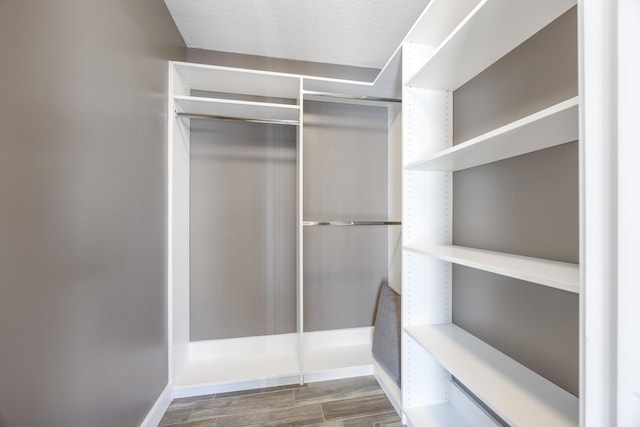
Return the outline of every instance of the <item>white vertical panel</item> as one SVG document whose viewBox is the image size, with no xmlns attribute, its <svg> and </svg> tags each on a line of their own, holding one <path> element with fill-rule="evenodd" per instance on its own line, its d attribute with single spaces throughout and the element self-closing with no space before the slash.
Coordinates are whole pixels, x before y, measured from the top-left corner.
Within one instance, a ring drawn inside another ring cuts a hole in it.
<svg viewBox="0 0 640 427">
<path fill-rule="evenodd" d="M 180 119 L 175 116 L 173 101 L 174 92 L 170 89 L 168 119 L 169 123 L 168 146 L 168 256 L 169 316 L 170 320 L 169 331 L 169 338 L 171 351 L 170 358 L 170 378 L 174 378 L 177 372 L 186 364 L 188 357 L 189 331 L 189 172 L 190 156 L 189 152 L 190 136 L 188 119 Z M 180 91 L 186 90 L 175 74 L 174 64 L 170 64 L 170 82 L 170 87 Z"/>
<path fill-rule="evenodd" d="M 403 170 L 403 243 L 405 247 L 411 244 L 451 244 L 451 172 L 429 172 Z M 403 250 L 402 326 L 451 322 L 451 264 L 435 260 L 425 255 Z M 452 141 L 452 93 L 405 87 L 403 89 L 403 164 L 407 165 L 450 146 Z M 403 404 L 405 408 L 448 401 L 447 386 L 450 376 L 432 357 L 403 331 L 402 346 Z M 423 63 L 429 48 L 417 45 L 407 45 L 403 51 L 403 80 Z"/>
<path fill-rule="evenodd" d="M 402 106 L 399 104 L 389 104 L 387 108 L 388 112 L 388 185 L 387 193 L 388 197 L 387 205 L 388 209 L 388 219 L 395 220 L 401 219 L 402 215 Z M 389 284 L 399 293 L 401 293 L 401 280 L 402 226 L 389 226 L 387 231 L 388 237 L 388 263 L 389 269 L 388 276 Z"/>
<path fill-rule="evenodd" d="M 637 305 L 640 300 L 640 283 L 637 270 L 640 236 L 640 169 L 637 164 L 640 157 L 640 131 L 638 127 L 638 101 L 640 97 L 640 58 L 638 44 L 640 40 L 640 2 L 636 0 L 617 0 L 617 79 L 618 85 L 617 98 L 618 176 L 618 240 L 617 253 L 618 293 L 617 297 L 618 351 L 617 369 L 618 373 L 617 408 L 617 421 L 620 426 L 640 426 L 640 344 L 638 329 L 640 322 L 640 312 Z"/>
<path fill-rule="evenodd" d="M 303 98 L 304 80 L 300 78 L 298 99 L 299 111 L 299 124 L 297 132 L 298 139 L 297 162 L 297 230 L 296 234 L 297 244 L 297 289 L 298 293 L 297 308 L 298 347 L 297 349 L 300 374 L 299 382 L 303 385 L 305 368 L 304 363 L 304 270 L 303 260 L 304 258 L 303 235 L 303 208 L 304 204 L 303 193 L 304 184 L 303 179 L 304 175 L 303 171 L 304 147 L 303 129 L 304 119 L 304 103 Z"/>
</svg>

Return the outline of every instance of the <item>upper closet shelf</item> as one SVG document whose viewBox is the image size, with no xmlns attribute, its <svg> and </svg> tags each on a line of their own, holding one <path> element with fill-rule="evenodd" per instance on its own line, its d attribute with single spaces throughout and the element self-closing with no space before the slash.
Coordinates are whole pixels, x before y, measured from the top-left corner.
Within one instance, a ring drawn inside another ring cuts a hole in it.
<svg viewBox="0 0 640 427">
<path fill-rule="evenodd" d="M 578 426 L 578 399 L 566 391 L 465 331 L 453 324 L 413 326 L 405 328 L 406 332 L 427 351 L 446 369 L 510 425 L 522 427 L 552 426 L 557 427 Z"/>
<path fill-rule="evenodd" d="M 181 95 L 190 95 L 192 90 L 197 90 L 277 98 L 298 99 L 300 90 L 300 78 L 294 75 L 253 70 L 241 70 L 234 68 L 196 64 L 173 62 L 174 70 L 178 78 L 174 80 L 174 93 Z"/>
<path fill-rule="evenodd" d="M 426 254 L 442 260 L 477 269 L 518 279 L 578 294 L 580 290 L 579 279 L 579 268 L 577 264 L 541 259 L 459 246 L 428 246 L 422 247 L 410 246 L 405 249 L 415 252 Z"/>
<path fill-rule="evenodd" d="M 409 87 L 454 91 L 510 51 L 576 4 L 576 0 L 482 0 L 438 46 L 423 66 L 409 82 Z"/>
<path fill-rule="evenodd" d="M 207 116 L 221 116 L 233 118 L 244 119 L 275 120 L 298 122 L 299 118 L 299 106 L 295 105 L 233 100 L 201 97 L 181 96 L 175 96 L 175 107 L 177 113 L 188 113 Z"/>
<path fill-rule="evenodd" d="M 441 171 L 456 171 L 528 153 L 577 140 L 579 136 L 578 115 L 579 101 L 578 96 L 570 99 L 457 145 L 418 162 L 408 165 L 405 169 L 416 170 Z"/>
</svg>

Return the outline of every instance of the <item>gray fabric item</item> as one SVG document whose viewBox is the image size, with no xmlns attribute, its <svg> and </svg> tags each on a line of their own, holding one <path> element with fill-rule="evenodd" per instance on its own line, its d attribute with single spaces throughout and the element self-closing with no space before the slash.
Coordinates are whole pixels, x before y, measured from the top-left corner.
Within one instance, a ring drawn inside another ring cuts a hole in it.
<svg viewBox="0 0 640 427">
<path fill-rule="evenodd" d="M 388 284 L 384 283 L 381 289 L 376 315 L 372 349 L 373 357 L 393 380 L 399 387 L 401 376 L 401 344 L 400 340 L 401 316 L 401 297 Z"/>
</svg>

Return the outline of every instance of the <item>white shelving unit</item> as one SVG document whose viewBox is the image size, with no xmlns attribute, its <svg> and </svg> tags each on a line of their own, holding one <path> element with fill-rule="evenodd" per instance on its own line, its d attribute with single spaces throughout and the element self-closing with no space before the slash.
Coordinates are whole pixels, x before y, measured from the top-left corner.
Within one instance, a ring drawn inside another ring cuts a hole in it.
<svg viewBox="0 0 640 427">
<path fill-rule="evenodd" d="M 525 426 L 574 426 L 578 424 L 578 399 L 574 396 L 453 324 L 416 326 L 406 328 L 407 333 L 453 375 L 510 425 Z"/>
<path fill-rule="evenodd" d="M 341 80 L 177 62 L 170 62 L 169 67 L 168 169 L 169 173 L 168 199 L 169 319 L 169 379 L 172 384 L 174 397 L 185 397 L 213 393 L 373 374 L 374 368 L 371 352 L 372 327 L 305 333 L 303 321 L 303 239 L 302 192 L 303 108 L 304 92 L 314 91 L 308 98 L 331 102 L 364 103 L 357 99 L 340 98 L 324 95 L 339 94 L 348 96 L 382 98 L 363 102 L 388 108 L 390 157 L 397 163 L 395 173 L 400 176 L 399 152 L 401 144 L 399 110 L 400 86 Z M 193 117 L 280 123 L 297 127 L 298 162 L 297 253 L 297 333 L 192 342 L 189 336 L 189 203 L 190 125 Z M 388 202 L 399 204 L 400 193 L 398 177 L 393 201 Z M 400 217 L 399 209 L 395 207 L 388 214 L 396 220 Z M 399 274 L 399 255 L 394 260 Z M 399 242 L 399 226 L 394 231 Z"/>
<path fill-rule="evenodd" d="M 186 96 L 175 96 L 175 102 L 176 112 L 197 114 L 205 116 L 217 116 L 238 118 L 243 119 L 274 120 L 291 121 L 292 123 L 298 123 L 300 106 L 296 105 L 281 104 L 275 103 L 234 100 L 202 97 Z"/>
<path fill-rule="evenodd" d="M 575 0 L 529 0 L 514 2 L 509 0 L 447 1 L 433 0 L 405 40 L 403 51 L 403 323 L 403 410 L 407 424 L 414 427 L 456 425 L 497 425 L 494 415 L 514 426 L 542 425 L 555 426 L 578 426 L 579 403 L 577 398 L 478 339 L 452 324 L 452 264 L 458 264 L 574 293 L 581 293 L 579 265 L 452 245 L 452 172 L 513 157 L 578 140 L 579 97 L 568 99 L 452 147 L 453 92 L 576 4 Z M 474 395 L 469 395 L 458 388 L 452 376 Z M 493 414 L 483 410 L 482 404 L 490 408 Z"/>
<path fill-rule="evenodd" d="M 553 2 L 541 2 L 533 0 L 526 0 L 515 2 L 508 0 L 482 0 L 477 2 L 475 6 L 439 44 L 427 59 L 424 65 L 409 82 L 409 86 L 431 89 L 453 91 L 469 80 L 541 29 L 559 15 L 557 11 L 565 11 L 576 4 L 576 0 L 560 0 Z M 470 1 L 456 1 L 448 6 L 464 13 L 468 10 Z M 450 12 L 449 16 L 457 17 L 460 13 Z M 433 46 L 433 40 L 425 40 L 427 44 Z M 412 31 L 418 32 L 422 29 L 417 28 Z M 415 42 L 420 43 L 418 38 Z"/>
<path fill-rule="evenodd" d="M 578 140 L 578 111 L 579 99 L 575 97 L 484 134 L 406 166 L 410 170 L 441 171 L 457 171 L 509 158 L 573 141 Z"/>
</svg>

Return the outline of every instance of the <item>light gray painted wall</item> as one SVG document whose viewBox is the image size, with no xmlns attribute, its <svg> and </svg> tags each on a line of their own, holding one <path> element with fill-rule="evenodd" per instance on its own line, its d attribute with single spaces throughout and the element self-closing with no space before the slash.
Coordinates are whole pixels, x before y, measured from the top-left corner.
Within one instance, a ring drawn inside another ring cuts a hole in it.
<svg viewBox="0 0 640 427">
<path fill-rule="evenodd" d="M 0 0 L 0 161 L 0 426 L 15 427 L 52 426 L 68 427 L 139 426 L 167 383 L 166 276 L 166 149 L 167 59 L 185 59 L 185 47 L 163 3 L 153 0 L 80 1 L 64 0 L 46 1 Z"/>
<path fill-rule="evenodd" d="M 203 120 L 191 120 L 190 208 L 190 275 L 191 279 L 190 333 L 192 341 L 296 332 L 296 127 L 290 126 Z"/>
<path fill-rule="evenodd" d="M 578 226 L 578 146 L 575 142 L 522 156 L 454 173 L 453 186 L 453 243 L 457 244 L 563 261 L 577 262 L 579 257 Z M 453 321 L 457 324 L 574 394 L 578 394 L 578 355 L 579 319 L 577 295 L 462 267 L 455 267 L 453 273 Z M 576 11 L 574 7 L 522 45 L 454 93 L 454 140 L 459 142 L 578 94 Z"/>
<path fill-rule="evenodd" d="M 382 220 L 387 218 L 388 199 L 387 195 L 388 123 L 387 108 L 315 102 L 305 102 L 304 153 L 304 218 L 310 220 Z M 306 227 L 304 233 L 304 309 L 305 331 L 311 331 L 366 326 L 372 326 L 380 283 L 388 278 L 387 239 L 387 227 Z"/>
</svg>

